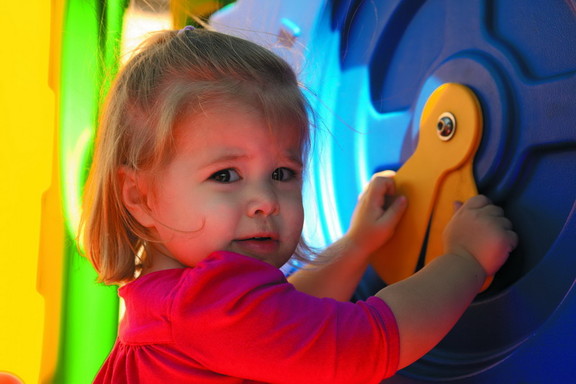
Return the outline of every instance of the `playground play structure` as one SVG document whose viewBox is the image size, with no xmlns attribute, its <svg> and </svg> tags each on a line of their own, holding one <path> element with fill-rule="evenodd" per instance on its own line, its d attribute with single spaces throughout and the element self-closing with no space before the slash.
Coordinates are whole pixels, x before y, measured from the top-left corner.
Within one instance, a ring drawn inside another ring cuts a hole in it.
<svg viewBox="0 0 576 384">
<path fill-rule="evenodd" d="M 305 194 L 309 203 L 306 234 L 317 247 L 333 241 L 345 231 L 358 194 L 375 171 L 397 169 L 400 188 L 411 198 L 411 207 L 395 242 L 375 255 L 356 295 L 361 300 L 383 286 L 408 276 L 438 254 L 438 236 L 451 211 L 451 201 L 482 192 L 504 207 L 514 223 L 522 241 L 500 273 L 491 281 L 449 335 L 431 352 L 387 382 L 416 383 L 447 381 L 455 383 L 536 382 L 567 382 L 576 375 L 576 292 L 576 64 L 576 5 L 570 0 L 509 2 L 494 0 L 471 1 L 445 0 L 279 0 L 197 1 L 173 1 L 169 12 L 176 28 L 191 22 L 190 14 L 209 15 L 212 28 L 250 39 L 269 47 L 292 64 L 307 87 L 307 95 L 321 118 Z M 127 0 L 32 0 L 24 4 L 4 1 L 0 7 L 0 26 L 3 54 L 0 88 L 3 148 L 0 152 L 0 236 L 4 247 L 0 262 L 0 383 L 89 383 L 114 342 L 120 310 L 115 288 L 95 284 L 96 276 L 88 262 L 80 256 L 75 239 L 82 188 L 90 158 L 99 103 L 111 74 L 116 70 Z M 403 249 L 401 258 L 383 260 L 380 254 Z"/>
</svg>

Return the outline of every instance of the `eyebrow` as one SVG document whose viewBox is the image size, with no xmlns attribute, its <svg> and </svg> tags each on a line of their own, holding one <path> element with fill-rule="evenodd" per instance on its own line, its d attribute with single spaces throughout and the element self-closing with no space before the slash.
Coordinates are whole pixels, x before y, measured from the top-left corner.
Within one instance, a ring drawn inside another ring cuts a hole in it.
<svg viewBox="0 0 576 384">
<path fill-rule="evenodd" d="M 222 163 L 227 163 L 247 159 L 251 157 L 250 155 L 234 151 L 223 150 L 221 154 L 217 154 L 208 158 L 207 157 L 206 166 L 211 165 Z M 283 154 L 284 158 L 295 166 L 303 168 L 304 164 L 300 156 L 292 151 L 288 151 Z"/>
<path fill-rule="evenodd" d="M 245 159 L 250 157 L 246 154 L 237 153 L 231 152 L 223 152 L 225 153 L 214 155 L 216 156 L 211 156 L 207 158 L 207 162 L 211 164 L 218 163 L 223 163 L 228 162 Z"/>
<path fill-rule="evenodd" d="M 286 159 L 295 165 L 302 167 L 304 166 L 302 159 L 302 155 L 291 151 L 287 151 L 284 155 Z"/>
</svg>

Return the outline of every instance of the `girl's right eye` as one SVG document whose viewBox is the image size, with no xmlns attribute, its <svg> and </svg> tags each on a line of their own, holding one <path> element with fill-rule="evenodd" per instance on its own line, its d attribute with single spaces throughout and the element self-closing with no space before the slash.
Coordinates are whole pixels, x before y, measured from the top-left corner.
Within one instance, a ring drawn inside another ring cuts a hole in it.
<svg viewBox="0 0 576 384">
<path fill-rule="evenodd" d="M 240 177 L 237 171 L 233 169 L 223 169 L 225 170 L 220 170 L 216 172 L 209 177 L 210 180 L 213 180 L 219 183 L 231 183 L 240 180 Z"/>
</svg>

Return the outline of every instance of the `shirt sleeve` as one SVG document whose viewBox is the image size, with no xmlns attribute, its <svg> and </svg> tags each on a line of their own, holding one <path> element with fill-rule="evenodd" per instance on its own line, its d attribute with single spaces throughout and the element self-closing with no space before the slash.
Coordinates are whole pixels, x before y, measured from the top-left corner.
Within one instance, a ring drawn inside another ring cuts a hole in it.
<svg viewBox="0 0 576 384">
<path fill-rule="evenodd" d="M 399 340 L 397 324 L 388 306 L 380 298 L 372 297 L 365 302 L 345 303 L 329 299 L 319 299 L 297 291 L 276 267 L 248 257 L 226 252 L 218 252 L 199 265 L 180 282 L 179 294 L 173 309 L 174 339 L 178 341 L 191 357 L 208 369 L 226 375 L 264 382 L 287 383 L 377 383 L 396 372 L 398 366 Z"/>
</svg>

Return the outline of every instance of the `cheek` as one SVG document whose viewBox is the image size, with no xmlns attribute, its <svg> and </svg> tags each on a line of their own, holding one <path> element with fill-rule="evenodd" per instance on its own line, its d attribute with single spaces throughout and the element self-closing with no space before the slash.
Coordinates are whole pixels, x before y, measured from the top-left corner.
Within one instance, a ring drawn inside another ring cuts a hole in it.
<svg viewBox="0 0 576 384">
<path fill-rule="evenodd" d="M 223 238 L 227 238 L 234 235 L 237 226 L 242 217 L 243 212 L 240 208 L 235 196 L 228 194 L 221 194 L 212 192 L 209 197 L 194 204 L 195 208 L 195 214 L 196 218 L 203 226 L 200 233 L 215 239 Z"/>
<path fill-rule="evenodd" d="M 298 194 L 288 200 L 286 204 L 286 211 L 285 213 L 289 220 L 291 225 L 294 229 L 294 231 L 300 233 L 302 230 L 304 219 L 304 213 L 301 195 Z"/>
<path fill-rule="evenodd" d="M 198 212 L 187 209 L 181 204 L 162 204 L 157 207 L 156 212 L 156 219 L 158 227 L 164 227 L 164 231 L 171 231 L 175 234 L 181 233 L 183 234 L 198 231 L 202 228 L 203 224 L 202 217 L 198 213 Z"/>
<path fill-rule="evenodd" d="M 205 223 L 200 209 L 203 205 L 196 202 L 202 200 L 200 197 L 190 193 L 183 193 L 177 187 L 172 190 L 163 191 L 152 199 L 150 203 L 151 211 L 157 223 L 156 225 L 159 232 L 168 235 L 172 232 L 172 236 L 182 234 L 183 235 L 199 231 Z"/>
</svg>

